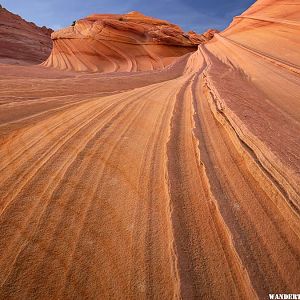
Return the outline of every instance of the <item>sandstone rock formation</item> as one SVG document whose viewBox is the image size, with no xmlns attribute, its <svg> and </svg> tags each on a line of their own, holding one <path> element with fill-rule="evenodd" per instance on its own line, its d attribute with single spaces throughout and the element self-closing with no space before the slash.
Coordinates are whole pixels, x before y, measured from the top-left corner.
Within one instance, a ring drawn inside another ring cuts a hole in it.
<svg viewBox="0 0 300 300">
<path fill-rule="evenodd" d="M 43 65 L 65 70 L 109 72 L 118 71 L 137 71 L 161 69 L 170 64 L 174 59 L 187 53 L 196 50 L 197 45 L 210 39 L 211 35 L 199 35 L 194 32 L 185 34 L 180 27 L 165 21 L 145 16 L 137 11 L 122 15 L 105 14 L 99 15 L 95 14 L 76 22 L 75 25 L 53 33 L 52 36 L 54 47 L 50 57 Z"/>
<path fill-rule="evenodd" d="M 12 13 L 2 7 L 0 10 L 0 63 L 27 64 L 35 64 L 43 62 L 50 54 L 52 47 L 52 42 L 50 36 L 53 31 L 45 27 L 37 27 L 34 23 L 26 21 L 19 16 Z"/>
<path fill-rule="evenodd" d="M 216 40 L 222 40 L 225 44 L 225 39 L 228 43 L 230 42 L 241 48 L 246 49 L 273 63 L 289 69 L 299 74 L 300 59 L 299 50 L 300 40 L 299 31 L 300 21 L 299 2 L 282 0 L 278 1 L 272 0 L 260 0 L 240 16 L 235 17 L 232 23 L 222 34 L 217 36 Z M 232 53 L 231 57 L 235 56 Z"/>
<path fill-rule="evenodd" d="M 300 108 L 299 104 L 300 46 L 300 3 L 284 0 L 259 0 L 240 16 L 236 17 L 228 29 L 221 33 L 216 35 L 212 41 L 205 46 L 204 53 L 208 56 L 213 56 L 224 63 L 212 67 L 209 76 L 214 85 L 224 86 L 224 80 L 231 77 L 224 75 L 220 78 L 218 68 L 230 71 L 231 75 L 239 79 L 232 82 L 227 90 L 237 91 L 240 98 L 247 99 L 248 104 L 243 108 L 245 116 L 239 115 L 240 120 L 235 119 L 236 124 L 246 122 L 249 128 L 243 130 L 243 134 L 247 135 L 247 131 L 251 127 L 257 137 L 249 136 L 252 141 L 260 139 L 264 140 L 265 145 L 255 146 L 260 149 L 257 155 L 262 160 L 264 165 L 270 168 L 269 172 L 275 176 L 277 182 L 283 185 L 290 198 L 291 204 L 300 211 L 300 202 L 296 201 L 300 193 L 300 185 L 299 176 L 300 168 L 298 155 Z M 242 109 L 242 102 L 237 100 L 235 96 L 227 94 L 228 100 L 235 109 Z M 250 93 L 254 87 L 256 96 L 252 98 Z M 284 141 L 289 148 L 279 146 Z M 251 103 L 251 107 L 247 106 Z"/>
<path fill-rule="evenodd" d="M 214 36 L 211 42 L 199 48 L 207 63 L 202 81 L 204 94 L 208 104 L 202 104 L 212 111 L 212 115 L 228 134 L 247 167 L 265 194 L 260 198 L 253 189 L 247 193 L 246 183 L 239 185 L 239 196 L 227 196 L 229 190 L 221 176 L 227 177 L 234 190 L 234 173 L 223 168 L 212 173 L 209 177 L 212 182 L 217 178 L 222 187 L 218 192 L 216 187 L 212 187 L 220 203 L 231 198 L 232 210 L 224 207 L 227 215 L 227 222 L 231 231 L 236 238 L 235 246 L 251 280 L 251 284 L 259 298 L 266 298 L 269 291 L 284 290 L 294 294 L 300 284 L 299 261 L 299 249 L 294 251 L 295 241 L 299 239 L 300 187 L 300 134 L 300 54 L 300 5 L 298 1 L 280 0 L 259 0 L 244 13 L 236 17 L 228 29 Z M 278 223 L 276 219 L 279 215 L 283 217 L 285 226 L 291 231 L 285 243 L 279 235 L 286 229 L 275 229 Z M 221 145 L 213 141 L 214 146 L 210 146 L 210 157 L 221 150 Z M 244 224 L 243 229 L 237 229 L 237 223 Z M 229 159 L 223 151 L 222 161 Z M 265 212 L 256 213 L 260 205 Z M 279 243 L 285 244 L 285 250 L 279 248 Z M 233 198 L 239 203 L 236 210 Z M 270 219 L 266 224 L 261 218 Z M 212 126 L 208 130 L 213 135 Z M 281 275 L 274 278 L 276 272 Z M 257 246 L 264 240 L 264 245 Z M 254 232 L 259 233 L 255 237 Z"/>
<path fill-rule="evenodd" d="M 300 30 L 299 25 L 300 9 L 295 0 L 259 0 L 243 14 L 235 19 L 230 27 L 199 47 L 197 51 L 186 54 L 161 70 L 104 73 L 64 71 L 38 66 L 0 65 L 0 299 L 228 299 L 239 300 L 268 299 L 272 293 L 299 293 L 300 279 L 300 105 L 299 42 Z M 80 31 L 67 29 L 67 33 L 82 34 L 81 43 L 73 43 L 72 39 L 56 41 L 61 53 L 88 41 L 87 51 L 91 51 L 88 34 L 98 32 L 93 23 L 79 21 Z M 127 43 L 136 36 L 141 37 L 139 33 L 118 35 Z M 87 63 L 84 52 L 69 57 Z M 176 44 L 184 39 L 176 36 Z"/>
</svg>

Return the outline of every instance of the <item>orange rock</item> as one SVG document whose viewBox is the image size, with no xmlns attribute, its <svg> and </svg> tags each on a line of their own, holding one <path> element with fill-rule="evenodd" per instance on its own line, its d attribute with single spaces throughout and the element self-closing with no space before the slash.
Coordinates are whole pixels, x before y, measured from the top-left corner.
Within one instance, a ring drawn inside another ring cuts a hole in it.
<svg viewBox="0 0 300 300">
<path fill-rule="evenodd" d="M 76 22 L 75 25 L 53 33 L 52 38 L 55 45 L 49 59 L 42 65 L 67 70 L 108 72 L 117 71 L 135 71 L 159 69 L 163 68 L 171 63 L 178 57 L 197 49 L 197 45 L 208 40 L 209 37 L 204 36 L 194 33 L 185 34 L 182 29 L 178 26 L 165 21 L 145 16 L 138 12 L 132 12 L 123 15 L 103 14 L 95 14 Z"/>
<path fill-rule="evenodd" d="M 300 57 L 299 53 L 300 41 L 299 29 L 300 23 L 300 16 L 299 1 L 294 1 L 282 0 L 278 1 L 272 0 L 261 0 L 256 2 L 247 10 L 239 16 L 235 17 L 231 24 L 221 35 L 226 38 L 256 52 L 278 61 L 284 62 L 286 65 L 290 65 L 296 67 L 300 67 Z"/>
<path fill-rule="evenodd" d="M 227 29 L 217 35 L 202 48 L 211 62 L 210 68 L 206 75 L 212 89 L 220 100 L 228 120 L 232 119 L 244 141 L 248 139 L 249 144 L 268 171 L 284 189 L 289 198 L 289 202 L 298 212 L 300 207 L 300 177 L 299 151 L 300 111 L 299 101 L 300 97 L 299 81 L 300 69 L 300 57 L 299 53 L 300 45 L 300 8 L 299 1 L 281 0 L 259 0 L 241 15 L 236 17 Z"/>
<path fill-rule="evenodd" d="M 33 66 L 0 65 L 0 299 L 268 299 L 270 293 L 298 293 L 300 285 L 300 79 L 297 52 L 299 48 L 299 8 L 293 0 L 265 1 L 261 0 L 234 21 L 228 29 L 220 33 L 209 31 L 200 37 L 194 32 L 184 33 L 177 26 L 133 12 L 127 15 L 94 15 L 80 21 L 73 27 L 53 34 L 55 46 L 49 62 L 59 68 L 105 70 L 134 70 L 157 67 L 151 60 L 155 55 L 161 63 L 179 49 L 190 51 L 200 41 L 199 50 L 183 56 L 162 70 L 128 73 L 80 73 Z"/>
</svg>

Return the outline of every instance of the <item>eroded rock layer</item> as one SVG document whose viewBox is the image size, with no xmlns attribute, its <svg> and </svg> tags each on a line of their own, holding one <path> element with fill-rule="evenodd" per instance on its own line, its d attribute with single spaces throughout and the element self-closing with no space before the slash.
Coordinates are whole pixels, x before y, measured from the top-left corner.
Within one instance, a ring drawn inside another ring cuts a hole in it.
<svg viewBox="0 0 300 300">
<path fill-rule="evenodd" d="M 12 13 L 0 6 L 0 63 L 27 64 L 35 64 L 43 62 L 50 54 L 52 47 L 52 42 L 50 36 L 53 31 L 45 27 L 39 27 L 32 23 L 26 21 L 19 16 Z"/>
<path fill-rule="evenodd" d="M 299 217 L 300 145 L 300 80 L 298 59 L 295 53 L 300 30 L 295 23 L 300 11 L 294 1 L 263 1 L 258 1 L 241 17 L 236 18 L 230 27 L 194 52 L 186 54 L 162 70 L 127 73 L 64 72 L 39 66 L 0 66 L 0 299 L 268 299 L 271 293 L 299 293 L 300 279 L 300 221 Z"/>
<path fill-rule="evenodd" d="M 284 0 L 278 1 L 262 0 L 256 2 L 253 6 L 240 16 L 236 17 L 230 27 L 220 34 L 216 34 L 213 40 L 204 47 L 204 54 L 209 58 L 223 63 L 214 63 L 207 74 L 214 90 L 221 94 L 226 86 L 225 82 L 231 77 L 238 78 L 225 89 L 233 94 L 222 95 L 220 100 L 224 106 L 230 105 L 232 112 L 229 118 L 233 118 L 236 125 L 240 124 L 239 134 L 250 139 L 254 144 L 261 139 L 266 143 L 255 145 L 259 150 L 258 157 L 275 177 L 278 184 L 282 185 L 288 194 L 292 204 L 299 212 L 300 208 L 299 196 L 300 192 L 299 175 L 300 171 L 298 151 L 299 143 L 300 100 L 299 87 L 300 65 L 299 47 L 300 43 L 300 14 L 300 3 Z M 251 105 L 247 104 L 243 105 L 241 99 L 246 99 Z M 219 75 L 220 70 L 227 71 L 221 78 Z M 234 116 L 236 111 L 242 110 L 238 117 Z M 250 127 L 254 134 L 248 136 Z M 241 126 L 244 122 L 248 127 Z M 223 96 L 228 101 L 222 101 Z M 283 141 L 287 147 L 282 147 Z"/>
<path fill-rule="evenodd" d="M 267 292 L 276 293 L 276 290 L 287 290 L 294 294 L 300 284 L 299 249 L 296 250 L 295 243 L 299 239 L 299 212 L 300 212 L 300 3 L 297 1 L 280 0 L 259 0 L 242 15 L 235 18 L 229 28 L 217 35 L 200 50 L 208 64 L 203 74 L 203 92 L 207 101 L 203 104 L 222 128 L 226 132 L 242 157 L 241 165 L 245 164 L 265 194 L 257 195 L 257 189 L 249 188 L 249 177 L 235 181 L 237 179 L 235 171 L 223 168 L 215 170 L 207 159 L 208 178 L 221 186 L 211 185 L 217 200 L 224 204 L 220 206 L 234 238 L 235 237 L 235 246 L 251 279 L 252 285 L 260 299 L 267 297 Z M 219 156 L 221 144 L 213 140 L 209 157 Z M 279 233 L 289 229 L 296 234 L 297 238 L 288 237 Z M 232 159 L 222 152 L 221 165 L 226 165 L 225 161 Z M 278 218 L 284 217 L 283 229 L 278 229 Z M 277 245 L 281 243 L 288 245 L 284 250 Z M 212 126 L 206 130 L 214 135 Z M 286 243 L 281 238 L 287 237 Z M 239 190 L 237 195 L 234 190 Z"/>
<path fill-rule="evenodd" d="M 92 15 L 84 19 L 77 21 L 75 25 L 53 33 L 52 37 L 54 45 L 53 51 L 48 59 L 43 65 L 64 70 L 87 71 L 107 72 L 122 71 L 137 71 L 161 69 L 168 65 L 178 57 L 195 50 L 198 44 L 209 40 L 214 32 L 212 29 L 204 35 L 199 35 L 194 32 L 184 33 L 181 28 L 166 21 L 144 16 L 143 14 L 136 12 L 132 12 L 124 15 L 114 15 L 110 14 L 100 15 Z"/>
</svg>

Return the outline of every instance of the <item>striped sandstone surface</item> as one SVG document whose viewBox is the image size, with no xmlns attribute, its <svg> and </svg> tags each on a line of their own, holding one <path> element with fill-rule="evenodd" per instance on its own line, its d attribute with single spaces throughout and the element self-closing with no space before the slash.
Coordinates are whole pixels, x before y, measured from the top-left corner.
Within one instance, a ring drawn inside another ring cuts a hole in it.
<svg viewBox="0 0 300 300">
<path fill-rule="evenodd" d="M 215 31 L 209 30 L 203 34 L 197 34 L 194 32 L 184 33 L 180 27 L 163 20 L 152 18 L 135 11 L 127 14 L 120 15 L 112 14 L 96 14 L 77 21 L 73 26 L 54 32 L 51 36 L 53 41 L 53 49 L 51 55 L 43 64 L 45 66 L 63 70 L 106 72 L 126 71 L 129 72 L 162 69 L 172 63 L 179 57 L 183 55 L 196 50 L 198 45 L 211 39 Z"/>
<path fill-rule="evenodd" d="M 299 28 L 300 10 L 298 1 L 278 0 L 259 0 L 222 32 L 193 52 L 178 58 L 161 70 L 104 73 L 65 71 L 37 66 L 0 65 L 0 299 L 258 299 L 268 299 L 268 293 L 300 293 L 300 224 L 299 220 L 300 188 L 300 93 Z"/>
</svg>

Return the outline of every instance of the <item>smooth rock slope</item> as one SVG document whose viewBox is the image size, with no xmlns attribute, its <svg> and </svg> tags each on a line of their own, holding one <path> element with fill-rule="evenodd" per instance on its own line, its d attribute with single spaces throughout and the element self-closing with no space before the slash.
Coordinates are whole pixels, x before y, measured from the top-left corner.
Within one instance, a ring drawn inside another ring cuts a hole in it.
<svg viewBox="0 0 300 300">
<path fill-rule="evenodd" d="M 0 6 L 0 63 L 27 64 L 37 64 L 43 62 L 50 54 L 52 47 L 52 42 L 50 36 L 53 30 L 43 27 L 37 27 L 34 23 L 26 21 L 19 16 L 12 13 Z"/>
</svg>

